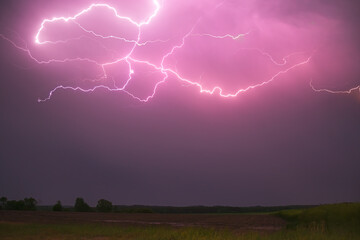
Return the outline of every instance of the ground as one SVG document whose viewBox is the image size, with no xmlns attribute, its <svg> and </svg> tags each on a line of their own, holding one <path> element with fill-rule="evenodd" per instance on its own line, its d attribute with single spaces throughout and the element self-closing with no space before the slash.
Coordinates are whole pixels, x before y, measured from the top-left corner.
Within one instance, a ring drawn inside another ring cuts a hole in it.
<svg viewBox="0 0 360 240">
<path fill-rule="evenodd" d="M 160 225 L 178 227 L 200 227 L 223 228 L 240 231 L 247 231 L 251 230 L 262 231 L 276 231 L 286 227 L 286 222 L 279 217 L 271 215 L 259 214 L 260 215 L 253 214 L 249 215 L 239 214 L 160 214 L 138 213 L 125 214 L 123 213 L 86 213 L 68 212 L 16 211 L 0 211 L 0 222 L 10 223 L 37 223 L 44 224 L 51 223 L 56 224 L 79 223 L 84 224 L 93 223 L 97 223 L 126 226 L 133 225 L 138 225 L 142 226 L 147 225 Z"/>
<path fill-rule="evenodd" d="M 269 214 L 154 214 L 150 213 L 146 214 L 134 213 L 130 214 L 120 213 L 87 213 L 65 212 L 35 211 L 0 211 L 0 240 L 59 240 L 79 240 L 110 240 L 114 239 L 121 240 L 284 240 L 360 240 L 360 203 L 342 203 L 344 204 L 321 205 L 314 208 L 285 210 Z"/>
</svg>

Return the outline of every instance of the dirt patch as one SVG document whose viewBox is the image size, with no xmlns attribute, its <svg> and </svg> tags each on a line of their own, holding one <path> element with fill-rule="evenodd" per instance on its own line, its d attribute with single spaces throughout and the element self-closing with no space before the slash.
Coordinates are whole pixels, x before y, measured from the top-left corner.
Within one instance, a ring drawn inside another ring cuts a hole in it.
<svg viewBox="0 0 360 240">
<path fill-rule="evenodd" d="M 87 213 L 65 212 L 45 212 L 37 211 L 33 212 L 29 211 L 0 211 L 0 222 L 23 223 L 96 223 L 128 226 L 131 225 L 140 225 L 144 226 L 159 225 L 175 227 L 199 227 L 226 228 L 237 230 L 268 232 L 279 230 L 286 226 L 286 222 L 280 218 L 270 215 L 245 215 L 241 214 L 226 215 L 204 214 L 134 214 L 112 213 Z"/>
</svg>

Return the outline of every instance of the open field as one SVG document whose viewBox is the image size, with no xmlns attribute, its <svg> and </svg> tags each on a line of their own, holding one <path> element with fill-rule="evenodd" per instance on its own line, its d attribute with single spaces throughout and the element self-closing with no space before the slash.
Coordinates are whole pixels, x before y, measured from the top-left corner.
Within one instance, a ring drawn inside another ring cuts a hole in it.
<svg viewBox="0 0 360 240">
<path fill-rule="evenodd" d="M 137 239 L 148 240 L 184 240 L 191 239 L 196 240 L 215 239 L 233 240 L 237 239 L 250 240 L 261 240 L 292 239 L 296 240 L 315 239 L 345 240 L 360 239 L 360 204 L 340 204 L 336 205 L 328 205 L 302 210 L 287 210 L 271 215 L 222 215 L 200 214 L 129 214 L 77 213 L 67 212 L 63 213 L 39 212 L 0 211 L 0 239 L 14 240 L 19 239 L 125 239 L 133 240 Z"/>
<path fill-rule="evenodd" d="M 274 231 L 282 229 L 286 226 L 286 222 L 281 218 L 276 216 L 259 214 L 260 215 L 245 215 L 241 214 L 237 215 L 232 214 L 230 215 L 196 214 L 143 214 L 139 213 L 135 214 L 103 213 L 88 213 L 66 212 L 47 212 L 15 211 L 2 211 L 0 214 L 0 222 L 10 223 L 25 223 L 54 224 L 98 224 L 107 225 L 130 226 L 161 226 L 184 227 L 192 227 L 223 228 L 241 231 L 255 230 L 262 231 Z"/>
</svg>

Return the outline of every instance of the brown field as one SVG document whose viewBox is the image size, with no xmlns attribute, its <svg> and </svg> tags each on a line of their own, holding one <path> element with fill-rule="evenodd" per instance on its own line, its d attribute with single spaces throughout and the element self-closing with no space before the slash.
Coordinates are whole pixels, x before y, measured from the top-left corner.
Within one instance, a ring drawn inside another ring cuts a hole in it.
<svg viewBox="0 0 360 240">
<path fill-rule="evenodd" d="M 279 230 L 285 227 L 286 223 L 285 221 L 278 217 L 270 215 L 264 215 L 222 214 L 145 214 L 133 213 L 129 214 L 119 213 L 88 213 L 66 212 L 46 212 L 38 211 L 34 212 L 30 211 L 0 211 L 0 222 L 7 223 L 38 223 L 42 224 L 47 223 L 56 224 L 79 223 L 83 224 L 94 223 L 101 223 L 107 225 L 118 225 L 127 226 L 135 225 L 146 226 L 153 225 L 179 227 L 198 227 L 225 228 L 240 231 L 249 231 L 270 232 Z"/>
</svg>

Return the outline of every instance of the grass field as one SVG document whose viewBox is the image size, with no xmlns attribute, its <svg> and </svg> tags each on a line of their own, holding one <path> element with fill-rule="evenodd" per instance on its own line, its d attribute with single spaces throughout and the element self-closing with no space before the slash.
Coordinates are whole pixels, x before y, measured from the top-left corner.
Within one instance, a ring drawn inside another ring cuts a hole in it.
<svg viewBox="0 0 360 240">
<path fill-rule="evenodd" d="M 88 223 L 84 222 L 74 223 L 58 223 L 54 222 L 46 223 L 37 223 L 13 221 L 4 221 L 0 222 L 0 239 L 12 240 L 19 239 L 89 239 L 99 240 L 110 239 L 145 240 L 219 240 L 231 240 L 235 239 L 254 240 L 275 240 L 279 239 L 298 240 L 343 240 L 360 240 L 360 203 L 343 204 L 325 205 L 303 210 L 285 210 L 274 214 L 288 221 L 287 227 L 277 231 L 258 231 L 254 230 L 248 231 L 238 231 L 233 228 L 219 227 L 179 227 L 159 225 L 123 225 L 104 223 Z"/>
</svg>

